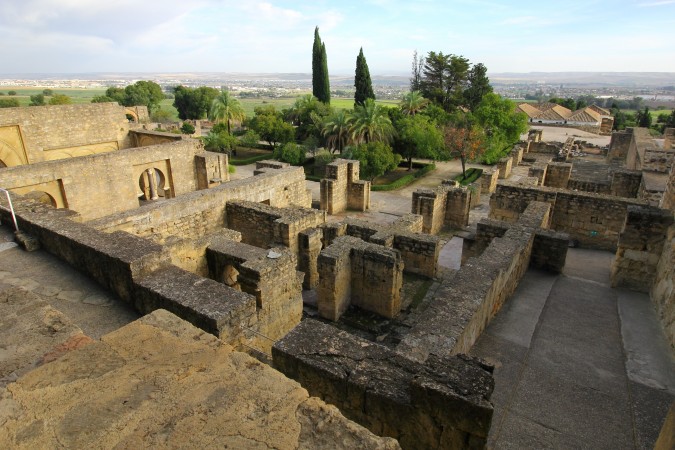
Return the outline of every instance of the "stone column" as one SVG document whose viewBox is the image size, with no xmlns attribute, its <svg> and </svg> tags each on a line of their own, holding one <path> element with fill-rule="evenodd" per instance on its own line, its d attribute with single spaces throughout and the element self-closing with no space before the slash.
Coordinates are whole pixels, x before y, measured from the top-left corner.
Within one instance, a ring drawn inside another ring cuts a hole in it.
<svg viewBox="0 0 675 450">
<path fill-rule="evenodd" d="M 156 173 L 154 169 L 147 169 L 147 175 L 149 180 L 150 198 L 152 200 L 157 200 L 159 197 L 157 191 Z"/>
</svg>

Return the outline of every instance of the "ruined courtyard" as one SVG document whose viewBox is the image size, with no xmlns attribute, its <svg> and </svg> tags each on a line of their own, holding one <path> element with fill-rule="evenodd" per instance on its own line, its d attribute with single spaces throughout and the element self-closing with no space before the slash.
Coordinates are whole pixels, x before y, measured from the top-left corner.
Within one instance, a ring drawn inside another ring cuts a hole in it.
<svg viewBox="0 0 675 450">
<path fill-rule="evenodd" d="M 638 129 L 615 134 L 606 154 L 574 157 L 577 142 L 546 143 L 546 131 L 533 133 L 468 189 L 443 180 L 427 180 L 395 194 L 370 192 L 369 183 L 359 180 L 358 163 L 338 159 L 320 183 L 306 181 L 302 169 L 268 160 L 229 180 L 226 156 L 205 152 L 197 141 L 150 131 L 127 122 L 123 106 L 65 106 L 58 116 L 46 106 L 42 120 L 0 117 L 1 154 L 0 187 L 11 191 L 22 248 L 14 244 L 12 213 L 3 208 L 0 282 L 7 356 L 0 403 L 1 439 L 12 447 L 69 446 L 135 447 L 139 445 L 304 448 L 482 448 L 551 447 L 648 448 L 654 445 L 675 396 L 673 357 L 675 306 L 673 301 L 674 203 L 673 140 L 655 144 Z M 56 117 L 93 117 L 91 127 L 66 128 Z M 446 163 L 439 172 L 457 172 L 457 164 Z"/>
</svg>

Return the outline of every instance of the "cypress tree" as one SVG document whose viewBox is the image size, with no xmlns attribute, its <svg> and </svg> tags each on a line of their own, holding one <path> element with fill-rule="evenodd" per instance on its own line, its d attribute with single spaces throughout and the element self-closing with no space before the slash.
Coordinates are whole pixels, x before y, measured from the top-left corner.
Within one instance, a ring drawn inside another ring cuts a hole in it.
<svg viewBox="0 0 675 450">
<path fill-rule="evenodd" d="M 325 46 L 320 39 L 318 27 L 315 28 L 312 56 L 312 77 L 313 95 L 319 100 L 324 103 L 330 103 L 330 88 L 328 75 L 327 60 Z"/>
<path fill-rule="evenodd" d="M 362 48 L 361 48 L 356 60 L 355 81 L 355 105 L 363 105 L 367 98 L 375 99 L 368 67 Z"/>
</svg>

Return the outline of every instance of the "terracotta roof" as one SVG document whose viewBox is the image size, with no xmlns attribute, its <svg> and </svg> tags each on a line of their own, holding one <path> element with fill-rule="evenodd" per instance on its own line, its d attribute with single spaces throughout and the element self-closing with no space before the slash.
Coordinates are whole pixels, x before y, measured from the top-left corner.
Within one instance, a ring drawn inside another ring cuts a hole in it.
<svg viewBox="0 0 675 450">
<path fill-rule="evenodd" d="M 599 123 L 602 119 L 602 115 L 590 107 L 585 107 L 574 112 L 567 120 L 569 121 L 578 122 Z"/>
<path fill-rule="evenodd" d="M 527 103 L 522 103 L 517 105 L 517 109 L 525 113 L 528 117 L 532 119 L 536 117 L 540 114 L 541 114 L 541 110 L 538 109 L 532 105 Z"/>
<path fill-rule="evenodd" d="M 602 116 L 610 116 L 611 114 L 612 113 L 608 110 L 600 107 L 594 104 L 593 104 L 588 107 L 588 108 L 596 112 Z"/>
<path fill-rule="evenodd" d="M 537 116 L 536 119 L 541 120 L 559 121 L 563 121 L 567 120 L 573 114 L 570 110 L 560 105 L 554 105 Z"/>
</svg>

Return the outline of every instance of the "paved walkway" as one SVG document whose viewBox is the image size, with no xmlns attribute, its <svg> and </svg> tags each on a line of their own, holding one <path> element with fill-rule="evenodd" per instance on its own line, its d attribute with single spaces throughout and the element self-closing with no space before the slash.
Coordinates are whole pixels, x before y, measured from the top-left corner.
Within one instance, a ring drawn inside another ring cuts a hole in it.
<svg viewBox="0 0 675 450">
<path fill-rule="evenodd" d="M 675 397 L 675 366 L 672 354 L 659 325 L 656 314 L 647 295 L 609 287 L 609 268 L 613 254 L 606 252 L 570 248 L 564 273 L 557 275 L 531 270 L 526 274 L 513 297 L 509 299 L 473 348 L 472 353 L 495 364 L 495 390 L 492 398 L 495 408 L 489 443 L 493 448 L 546 448 L 641 449 L 652 448 L 668 409 Z"/>
</svg>

